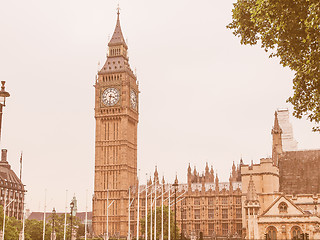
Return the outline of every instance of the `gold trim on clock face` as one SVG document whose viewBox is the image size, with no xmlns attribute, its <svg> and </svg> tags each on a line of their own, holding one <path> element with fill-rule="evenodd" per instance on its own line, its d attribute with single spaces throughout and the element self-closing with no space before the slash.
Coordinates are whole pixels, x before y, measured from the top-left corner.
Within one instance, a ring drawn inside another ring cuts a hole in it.
<svg viewBox="0 0 320 240">
<path fill-rule="evenodd" d="M 130 103 L 132 108 L 135 109 L 137 108 L 137 96 L 135 91 L 133 90 L 131 90 L 130 93 Z"/>
<path fill-rule="evenodd" d="M 116 88 L 108 88 L 106 89 L 105 89 L 101 96 L 103 104 L 107 106 L 113 106 L 119 102 L 120 97 L 120 93 L 118 89 Z"/>
</svg>

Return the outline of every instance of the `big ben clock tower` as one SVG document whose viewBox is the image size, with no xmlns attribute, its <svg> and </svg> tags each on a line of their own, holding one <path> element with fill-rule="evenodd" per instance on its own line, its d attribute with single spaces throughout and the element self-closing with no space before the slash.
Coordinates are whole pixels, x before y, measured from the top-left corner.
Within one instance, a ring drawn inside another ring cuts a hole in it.
<svg viewBox="0 0 320 240">
<path fill-rule="evenodd" d="M 131 186 L 136 185 L 137 179 L 137 135 L 138 113 L 138 96 L 139 92 L 136 77 L 129 66 L 127 52 L 128 48 L 123 36 L 121 29 L 118 10 L 117 23 L 112 37 L 108 45 L 108 53 L 106 62 L 99 72 L 95 86 L 95 114 L 96 124 L 95 147 L 95 171 L 93 205 L 93 216 L 92 220 L 94 236 L 106 234 L 107 222 L 107 204 L 109 204 L 108 213 L 108 232 L 109 236 L 115 235 L 120 236 L 126 236 L 127 232 L 128 208 L 128 190 Z"/>
</svg>

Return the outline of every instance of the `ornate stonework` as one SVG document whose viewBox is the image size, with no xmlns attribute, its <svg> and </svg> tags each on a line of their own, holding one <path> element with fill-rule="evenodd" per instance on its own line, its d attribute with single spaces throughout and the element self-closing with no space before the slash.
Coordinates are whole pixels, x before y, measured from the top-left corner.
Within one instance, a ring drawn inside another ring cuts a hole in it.
<svg viewBox="0 0 320 240">
<path fill-rule="evenodd" d="M 107 193 L 109 198 L 109 203 L 114 202 L 108 209 L 109 223 L 109 236 L 126 236 L 127 232 L 128 204 L 128 189 L 132 186 L 136 185 L 137 177 L 137 136 L 138 114 L 138 99 L 139 91 L 136 77 L 129 66 L 127 52 L 128 48 L 122 34 L 118 11 L 118 16 L 115 31 L 108 45 L 109 49 L 107 59 L 103 67 L 99 72 L 95 86 L 95 116 L 96 122 L 95 155 L 95 173 L 94 186 L 93 209 L 93 231 L 95 235 L 102 235 L 106 233 L 107 211 Z"/>
</svg>

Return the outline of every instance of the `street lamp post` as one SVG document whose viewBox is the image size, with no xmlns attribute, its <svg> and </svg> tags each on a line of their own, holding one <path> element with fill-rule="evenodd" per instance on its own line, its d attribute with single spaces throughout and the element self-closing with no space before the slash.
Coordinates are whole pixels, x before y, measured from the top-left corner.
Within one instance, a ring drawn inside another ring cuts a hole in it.
<svg viewBox="0 0 320 240">
<path fill-rule="evenodd" d="M 73 200 L 70 204 L 71 214 L 71 227 L 70 240 L 72 240 L 72 236 L 73 226 L 72 220 L 73 220 L 72 216 L 73 218 L 73 212 L 74 204 Z"/>
<path fill-rule="evenodd" d="M 53 208 L 52 215 L 52 235 L 51 239 L 54 240 L 55 240 L 55 222 L 56 212 L 55 208 Z"/>
<path fill-rule="evenodd" d="M 177 231 L 176 227 L 177 223 L 176 214 L 176 202 L 177 204 L 176 199 L 176 193 L 178 185 L 178 182 L 177 175 L 175 181 L 173 185 L 175 192 L 175 227 L 174 225 L 175 229 L 174 240 L 177 240 L 176 235 L 176 231 Z"/>
<path fill-rule="evenodd" d="M 185 226 L 183 226 L 184 222 L 183 224 L 184 216 L 184 210 L 182 206 L 181 207 L 181 222 L 182 220 L 181 229 L 181 240 L 184 240 L 184 231 L 183 227 Z"/>
<path fill-rule="evenodd" d="M 3 107 L 6 106 L 6 104 L 5 106 L 6 98 L 10 96 L 10 94 L 9 93 L 5 91 L 5 81 L 1 81 L 2 86 L 1 84 L 0 99 L 0 140 L 1 138 L 1 133 L 2 125 L 2 121 Z"/>
</svg>

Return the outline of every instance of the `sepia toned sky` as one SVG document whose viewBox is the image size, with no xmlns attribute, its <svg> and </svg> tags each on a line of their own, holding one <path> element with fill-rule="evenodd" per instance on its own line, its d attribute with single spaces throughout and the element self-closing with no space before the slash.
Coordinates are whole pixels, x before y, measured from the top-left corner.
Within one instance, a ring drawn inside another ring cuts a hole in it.
<svg viewBox="0 0 320 240">
<path fill-rule="evenodd" d="M 258 162 L 260 158 L 271 156 L 271 129 L 273 124 L 274 112 L 277 108 L 292 108 L 285 100 L 291 95 L 293 72 L 279 65 L 279 59 L 269 59 L 267 53 L 257 46 L 241 46 L 238 40 L 226 26 L 231 20 L 232 0 L 215 1 L 209 0 L 193 1 L 189 0 L 163 1 L 138 0 L 120 0 L 121 26 L 129 47 L 130 65 L 137 73 L 141 93 L 139 98 L 140 118 L 138 130 L 138 166 L 143 184 L 147 173 L 151 174 L 157 164 L 160 176 L 165 175 L 166 181 L 173 182 L 176 172 L 180 182 L 186 182 L 186 172 L 189 163 L 202 172 L 206 162 L 213 166 L 222 181 L 227 181 L 233 161 L 239 162 L 241 155 L 245 163 Z M 54 207 L 59 211 L 64 211 L 67 188 L 68 192 L 68 206 L 73 194 L 77 197 L 79 211 L 85 211 L 87 195 L 89 211 L 92 207 L 91 200 L 93 191 L 95 122 L 94 117 L 94 83 L 99 61 L 103 64 L 106 57 L 108 38 L 112 36 L 116 21 L 117 0 L 58 0 L 54 1 L 40 0 L 17 1 L 0 1 L 0 80 L 6 80 L 6 89 L 11 95 L 4 110 L 1 142 L 0 147 L 8 149 L 8 159 L 15 172 L 19 173 L 19 156 L 23 150 L 23 181 L 27 190 L 27 207 L 34 211 L 44 211 L 45 188 L 47 191 L 47 212 Z M 298 120 L 291 116 L 294 133 L 300 149 L 320 148 L 320 135 L 311 131 L 312 125 L 306 119 Z"/>
</svg>

